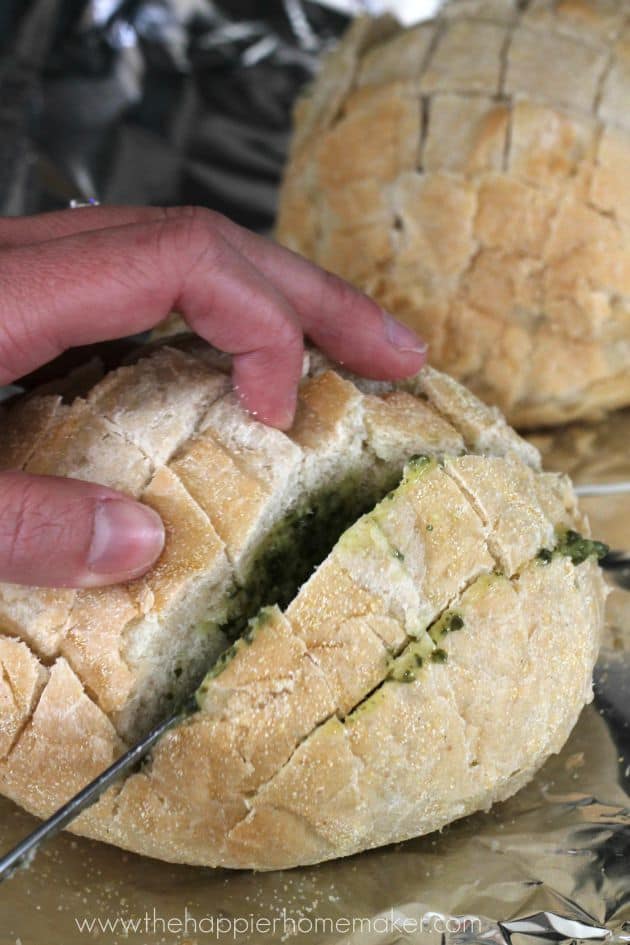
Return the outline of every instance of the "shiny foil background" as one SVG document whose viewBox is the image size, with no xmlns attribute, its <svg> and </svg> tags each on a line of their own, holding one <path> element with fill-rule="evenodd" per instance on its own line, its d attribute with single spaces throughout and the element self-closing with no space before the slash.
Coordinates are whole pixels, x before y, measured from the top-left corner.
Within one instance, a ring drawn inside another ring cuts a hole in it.
<svg viewBox="0 0 630 945">
<path fill-rule="evenodd" d="M 96 941 L 114 945 L 200 945 L 209 941 L 269 944 L 279 939 L 259 932 L 189 935 L 160 931 L 159 921 L 148 931 L 81 933 L 76 924 L 83 918 L 150 920 L 189 917 L 287 918 L 285 941 L 317 944 L 423 942 L 448 945 L 544 941 L 630 941 L 630 591 L 616 587 L 609 598 L 606 636 L 596 675 L 596 700 L 586 708 L 563 753 L 552 758 L 529 786 L 502 805 L 452 825 L 442 833 L 308 869 L 266 874 L 236 873 L 164 864 L 66 834 L 39 852 L 33 866 L 0 887 L 0 945 L 74 945 Z M 216 5 L 206 0 L 78 0 L 0 0 L 0 213 L 17 214 L 67 206 L 70 199 L 125 203 L 200 203 L 219 209 L 246 225 L 265 232 L 272 224 L 277 186 L 288 142 L 291 105 L 298 90 L 315 72 L 317 55 L 331 44 L 349 19 L 316 2 L 235 2 Z M 595 425 L 580 425 L 534 437 L 548 468 L 568 471 L 578 485 L 630 481 L 630 410 Z M 630 491 L 624 494 L 584 498 L 594 535 L 617 549 L 630 549 Z M 479 921 L 456 932 L 378 930 L 394 920 L 429 918 L 429 914 L 477 917 Z M 0 798 L 0 849 L 7 849 L 35 825 L 35 820 Z M 377 918 L 384 920 L 353 934 L 330 931 L 322 920 Z M 426 7 L 418 0 L 418 19 Z"/>
</svg>

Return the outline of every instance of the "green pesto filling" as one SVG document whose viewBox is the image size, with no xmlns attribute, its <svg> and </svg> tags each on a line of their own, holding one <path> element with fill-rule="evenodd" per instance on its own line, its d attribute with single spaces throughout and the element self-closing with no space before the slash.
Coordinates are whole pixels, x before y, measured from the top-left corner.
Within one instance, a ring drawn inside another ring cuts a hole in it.
<svg viewBox="0 0 630 945">
<path fill-rule="evenodd" d="M 462 630 L 464 626 L 464 620 L 460 613 L 452 610 L 446 610 L 429 629 L 429 635 L 437 645 L 446 633 Z"/>
<path fill-rule="evenodd" d="M 443 648 L 437 648 L 431 653 L 430 657 L 433 662 L 443 663 L 448 661 L 448 654 Z"/>
<path fill-rule="evenodd" d="M 537 558 L 542 564 L 548 564 L 554 557 L 561 556 L 569 557 L 574 565 L 579 565 L 591 557 L 601 560 L 609 551 L 609 547 L 602 542 L 586 538 L 574 530 L 567 530 L 559 533 L 556 545 L 553 549 L 542 548 L 538 553 Z"/>
<path fill-rule="evenodd" d="M 282 610 L 290 603 L 299 587 L 306 582 L 314 570 L 327 556 L 341 536 L 365 513 L 371 511 L 381 498 L 392 499 L 401 481 L 401 471 L 394 469 L 387 474 L 382 470 L 377 482 L 369 485 L 358 475 L 348 476 L 334 487 L 315 494 L 288 514 L 272 528 L 260 545 L 242 587 L 236 587 L 232 593 L 227 620 L 208 622 L 207 628 L 219 626 L 228 639 L 236 641 L 224 651 L 205 675 L 197 696 L 203 698 L 206 681 L 219 675 L 251 637 L 252 628 L 269 607 L 277 604 Z M 424 455 L 412 457 L 404 467 L 403 482 L 418 478 L 435 465 L 435 459 Z M 393 556 L 402 562 L 405 556 L 397 549 L 393 549 Z"/>
<path fill-rule="evenodd" d="M 400 655 L 394 658 L 387 679 L 402 683 L 409 683 L 415 681 L 419 671 L 427 662 L 446 663 L 448 658 L 448 653 L 438 645 L 446 633 L 461 630 L 464 626 L 464 618 L 457 611 L 447 610 L 428 628 L 426 633 L 418 640 L 408 644 Z"/>
<path fill-rule="evenodd" d="M 436 462 L 435 458 L 424 454 L 419 454 L 411 457 L 407 462 L 406 471 L 411 470 L 418 472 L 425 470 Z"/>
<path fill-rule="evenodd" d="M 243 646 L 251 642 L 258 626 L 267 619 L 270 607 L 277 604 L 282 610 L 290 603 L 299 587 L 306 582 L 314 570 L 327 556 L 342 534 L 400 480 L 400 470 L 395 470 L 373 485 L 367 484 L 357 475 L 348 476 L 334 487 L 312 495 L 309 500 L 293 510 L 275 525 L 260 544 L 242 586 L 234 588 L 225 620 L 206 620 L 198 626 L 201 633 L 219 628 L 233 642 L 218 658 L 204 677 L 197 696 L 202 699 L 205 682 L 221 673 Z"/>
<path fill-rule="evenodd" d="M 418 672 L 427 660 L 432 660 L 436 651 L 433 640 L 425 633 L 421 638 L 408 644 L 401 654 L 393 659 L 387 679 L 397 682 L 404 683 L 414 682 Z"/>
<path fill-rule="evenodd" d="M 321 491 L 290 512 L 272 528 L 258 548 L 242 587 L 235 588 L 229 609 L 228 619 L 221 628 L 230 640 L 240 636 L 250 619 L 261 607 L 276 604 L 283 610 L 290 603 L 299 587 L 308 579 L 316 567 L 325 559 L 340 536 L 357 519 L 372 508 L 385 491 L 398 481 L 399 475 L 395 473 L 382 488 L 370 488 L 356 476 L 347 477 L 332 490 Z"/>
</svg>

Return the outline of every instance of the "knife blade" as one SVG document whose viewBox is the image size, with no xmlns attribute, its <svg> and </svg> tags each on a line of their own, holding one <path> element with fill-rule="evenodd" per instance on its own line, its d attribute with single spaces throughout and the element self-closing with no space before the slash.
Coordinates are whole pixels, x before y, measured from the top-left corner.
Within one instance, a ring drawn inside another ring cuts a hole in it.
<svg viewBox="0 0 630 945">
<path fill-rule="evenodd" d="M 112 784 L 129 772 L 144 758 L 159 739 L 163 735 L 171 728 L 191 715 L 197 708 L 196 702 L 192 696 L 184 705 L 155 727 L 144 737 L 130 748 L 111 765 L 83 788 L 75 795 L 8 852 L 0 858 L 0 882 L 10 878 L 17 871 L 30 866 L 40 844 L 51 839 L 62 830 L 87 808 L 95 803 Z"/>
</svg>

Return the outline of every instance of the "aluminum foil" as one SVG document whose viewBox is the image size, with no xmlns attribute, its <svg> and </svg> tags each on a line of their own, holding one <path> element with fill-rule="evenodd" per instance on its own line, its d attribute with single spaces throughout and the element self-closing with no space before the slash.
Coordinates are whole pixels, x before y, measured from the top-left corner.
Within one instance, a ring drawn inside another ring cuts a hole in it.
<svg viewBox="0 0 630 945">
<path fill-rule="evenodd" d="M 116 945 L 203 945 L 206 941 L 263 945 L 280 942 L 326 945 L 381 945 L 405 942 L 433 945 L 520 945 L 545 941 L 630 943 L 630 579 L 624 571 L 609 599 L 607 635 L 595 675 L 595 701 L 585 709 L 564 751 L 550 759 L 534 780 L 511 800 L 450 826 L 441 833 L 310 868 L 263 874 L 173 866 L 69 835 L 61 836 L 40 852 L 31 867 L 0 887 L 0 945 L 75 945 L 95 941 Z M 594 426 L 575 426 L 536 438 L 548 468 L 569 470 L 578 486 L 630 481 L 630 410 Z M 630 492 L 584 498 L 595 535 L 617 549 L 630 549 Z M 7 849 L 35 825 L 34 820 L 5 800 L 0 800 L 0 849 Z"/>
<path fill-rule="evenodd" d="M 270 227 L 275 210 L 276 190 L 286 153 L 292 104 L 299 89 L 313 76 L 319 56 L 348 23 L 347 15 L 325 8 L 313 0 L 270 0 L 263 4 L 250 0 L 71 0 L 23 0 L 13 5 L 12 27 L 0 37 L 0 212 L 14 214 L 64 207 L 73 198 L 114 203 L 196 203 L 212 207 L 259 231 Z"/>
</svg>

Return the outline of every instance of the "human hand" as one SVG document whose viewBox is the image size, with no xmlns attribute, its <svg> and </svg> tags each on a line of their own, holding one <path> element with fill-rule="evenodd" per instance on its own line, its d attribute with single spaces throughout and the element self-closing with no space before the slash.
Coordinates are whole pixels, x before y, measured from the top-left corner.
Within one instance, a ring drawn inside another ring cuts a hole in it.
<svg viewBox="0 0 630 945">
<path fill-rule="evenodd" d="M 208 210 L 197 208 L 101 208 L 59 212 L 28 218 L 0 219 L 0 385 L 8 384 L 74 346 L 108 340 L 152 328 L 174 309 L 182 313 L 190 327 L 214 346 L 233 355 L 233 380 L 243 405 L 264 422 L 286 430 L 292 423 L 301 373 L 304 334 L 330 356 L 356 372 L 372 378 L 387 379 L 414 374 L 425 361 L 426 347 L 414 334 L 353 288 L 298 256 Z M 159 556 L 165 538 L 162 523 L 154 511 L 128 497 L 99 485 L 9 471 L 0 474 L 0 581 L 47 586 L 97 586 L 128 580 L 145 572 Z"/>
</svg>

